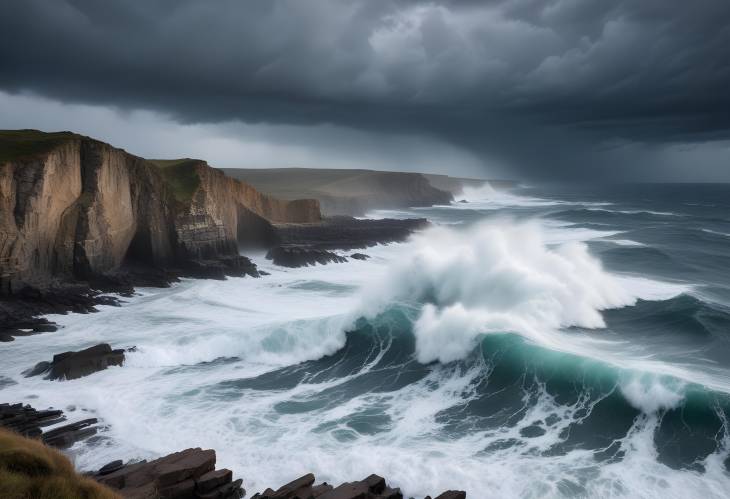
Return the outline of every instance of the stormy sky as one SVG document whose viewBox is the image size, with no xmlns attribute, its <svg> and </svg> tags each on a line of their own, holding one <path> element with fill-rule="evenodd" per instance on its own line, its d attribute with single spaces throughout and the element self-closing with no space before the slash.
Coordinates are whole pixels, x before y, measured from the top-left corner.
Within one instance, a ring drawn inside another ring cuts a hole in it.
<svg viewBox="0 0 730 499">
<path fill-rule="evenodd" d="M 730 181 L 730 1 L 724 0 L 319 0 L 0 0 L 0 128 L 67 129 L 87 134 L 147 157 L 199 156 L 220 167 L 363 167 L 537 180 L 567 179 L 701 181 Z"/>
</svg>

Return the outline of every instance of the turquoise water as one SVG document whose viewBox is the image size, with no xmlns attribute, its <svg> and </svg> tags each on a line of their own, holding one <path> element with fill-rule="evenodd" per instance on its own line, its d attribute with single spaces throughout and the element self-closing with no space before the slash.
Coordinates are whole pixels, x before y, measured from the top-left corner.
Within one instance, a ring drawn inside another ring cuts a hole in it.
<svg viewBox="0 0 730 499">
<path fill-rule="evenodd" d="M 147 458 L 189 446 L 215 447 L 220 465 L 232 468 L 251 493 L 313 471 L 321 481 L 341 482 L 379 473 L 414 498 L 449 488 L 467 489 L 470 497 L 726 497 L 730 486 L 727 421 L 730 408 L 730 220 L 730 189 L 726 186 L 672 186 L 628 185 L 607 187 L 551 186 L 498 193 L 486 189 L 464 193 L 467 202 L 433 208 L 374 213 L 370 216 L 426 216 L 435 226 L 404 243 L 368 249 L 371 260 L 296 269 L 277 268 L 255 253 L 252 257 L 271 276 L 220 281 L 185 281 L 168 289 L 143 289 L 122 307 L 105 307 L 97 314 L 50 317 L 64 326 L 59 332 L 19 339 L 0 350 L 0 374 L 13 382 L 0 388 L 0 399 L 63 408 L 72 417 L 98 416 L 106 427 L 99 437 L 71 449 L 80 467 L 92 469 L 113 459 Z M 22 370 L 61 351 L 83 347 L 102 341 L 117 347 L 138 346 L 125 365 L 78 380 L 58 383 L 20 376 Z"/>
</svg>

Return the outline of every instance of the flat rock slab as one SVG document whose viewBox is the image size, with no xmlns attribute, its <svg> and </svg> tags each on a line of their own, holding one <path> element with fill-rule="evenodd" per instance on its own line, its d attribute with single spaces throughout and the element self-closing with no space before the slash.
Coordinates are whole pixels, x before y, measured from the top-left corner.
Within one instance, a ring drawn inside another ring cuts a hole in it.
<svg viewBox="0 0 730 499">
<path fill-rule="evenodd" d="M 77 352 L 72 351 L 56 354 L 50 362 L 41 362 L 23 373 L 27 377 L 46 374 L 45 378 L 52 380 L 74 380 L 105 369 L 111 366 L 122 366 L 125 359 L 124 349 L 113 350 L 109 344 L 103 343 Z"/>
<path fill-rule="evenodd" d="M 162 498 L 167 499 L 179 498 L 200 499 L 237 499 L 243 497 L 242 480 L 232 480 L 232 471 L 225 469 L 215 470 L 216 455 L 214 451 L 194 448 L 171 454 L 150 462 L 130 463 L 120 467 L 118 460 L 104 466 L 92 477 L 101 483 L 117 491 L 124 497 L 136 499 Z M 108 470 L 116 467 L 114 471 Z"/>
</svg>

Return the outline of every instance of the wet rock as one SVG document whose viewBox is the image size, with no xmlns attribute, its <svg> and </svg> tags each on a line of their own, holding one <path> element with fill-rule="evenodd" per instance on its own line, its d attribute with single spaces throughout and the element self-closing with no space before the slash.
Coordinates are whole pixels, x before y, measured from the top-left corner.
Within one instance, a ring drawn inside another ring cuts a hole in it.
<svg viewBox="0 0 730 499">
<path fill-rule="evenodd" d="M 113 350 L 108 344 L 100 344 L 77 352 L 72 351 L 56 354 L 51 362 L 41 362 L 23 373 L 27 377 L 34 376 L 47 373 L 46 379 L 55 380 L 71 380 L 86 376 L 95 372 L 103 370 L 110 366 L 121 366 L 125 360 L 124 349 Z"/>
<path fill-rule="evenodd" d="M 370 256 L 362 253 L 355 253 L 350 255 L 350 258 L 358 260 L 366 260 L 370 258 Z"/>
<path fill-rule="evenodd" d="M 37 363 L 34 367 L 24 371 L 21 373 L 26 377 L 31 377 L 43 374 L 49 371 L 50 367 L 51 367 L 51 363 L 47 361 L 42 361 Z"/>
<path fill-rule="evenodd" d="M 216 455 L 214 451 L 196 448 L 174 453 L 150 462 L 129 463 L 123 466 L 118 466 L 119 462 L 111 463 L 91 476 L 99 482 L 117 491 L 124 497 L 139 499 L 154 498 L 172 499 L 177 498 L 204 499 L 230 499 L 243 497 L 242 480 L 233 480 L 231 470 L 215 470 Z M 117 469 L 110 471 L 104 468 L 113 464 Z"/>
<path fill-rule="evenodd" d="M 96 418 L 91 418 L 61 426 L 57 426 L 51 430 L 43 432 L 42 428 L 60 423 L 66 420 L 61 410 L 48 410 L 38 411 L 29 405 L 15 404 L 0 404 L 0 426 L 28 437 L 39 438 L 48 445 L 59 448 L 66 448 L 81 440 L 96 434 L 97 430 L 94 426 L 97 422 Z"/>
<path fill-rule="evenodd" d="M 206 473 L 199 478 L 196 485 L 196 489 L 201 493 L 209 492 L 221 486 L 232 482 L 232 471 L 227 469 L 223 469 L 219 470 L 214 470 Z"/>
<path fill-rule="evenodd" d="M 466 499 L 466 492 L 462 491 L 456 491 L 450 490 L 441 494 L 434 499 Z"/>
<path fill-rule="evenodd" d="M 266 258 L 273 261 L 274 264 L 292 268 L 308 266 L 317 264 L 338 263 L 342 263 L 348 260 L 344 257 L 340 256 L 330 251 L 308 247 L 298 246 L 278 246 L 273 248 L 267 253 Z"/>
<path fill-rule="evenodd" d="M 374 499 L 403 499 L 399 489 L 393 489 L 388 487 L 384 478 L 377 475 L 371 475 L 363 480 L 358 482 L 343 483 L 336 488 L 326 483 L 314 486 L 315 478 L 311 473 L 299 478 L 281 487 L 275 491 L 268 489 L 261 493 L 254 495 L 252 499 Z"/>
<path fill-rule="evenodd" d="M 373 474 L 360 481 L 344 483 L 336 487 L 325 483 L 314 485 L 315 477 L 310 473 L 299 478 L 281 487 L 275 491 L 269 488 L 262 492 L 254 495 L 251 499 L 404 499 L 400 489 L 389 487 L 383 477 Z M 466 493 L 462 491 L 446 491 L 435 499 L 466 499 Z M 431 499 L 430 495 L 425 499 Z"/>
<path fill-rule="evenodd" d="M 41 438 L 44 443 L 51 446 L 62 449 L 70 447 L 76 442 L 97 434 L 97 429 L 93 426 L 99 421 L 95 418 L 90 418 L 71 424 L 62 426 L 43 433 Z"/>
<path fill-rule="evenodd" d="M 115 460 L 103 466 L 98 470 L 98 474 L 103 476 L 111 473 L 117 471 L 123 467 L 124 465 L 122 460 Z"/>
<path fill-rule="evenodd" d="M 51 410 L 39 411 L 33 408 L 29 405 L 0 403 L 0 426 L 28 437 L 39 437 L 42 433 L 41 427 L 52 425 L 64 421 L 63 412 L 59 410 Z"/>
</svg>

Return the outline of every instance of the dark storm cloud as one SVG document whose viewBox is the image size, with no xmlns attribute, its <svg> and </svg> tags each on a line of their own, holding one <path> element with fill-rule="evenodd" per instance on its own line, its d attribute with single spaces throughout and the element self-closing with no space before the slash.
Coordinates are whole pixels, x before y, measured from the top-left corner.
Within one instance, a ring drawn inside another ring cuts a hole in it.
<svg viewBox="0 0 730 499">
<path fill-rule="evenodd" d="M 215 122 L 237 119 L 247 122 L 305 125 L 327 123 L 369 130 L 433 135 L 531 173 L 562 171 L 572 175 L 594 162 L 599 170 L 616 159 L 610 154 L 596 158 L 596 148 L 628 142 L 643 144 L 701 142 L 730 137 L 730 3 L 724 0 L 510 0 L 421 2 L 413 0 L 308 0 L 217 1 L 173 0 L 141 1 L 115 0 L 2 0 L 0 15 L 0 91 L 35 93 L 67 101 L 113 105 L 121 109 L 144 108 L 167 112 L 182 122 Z"/>
</svg>

